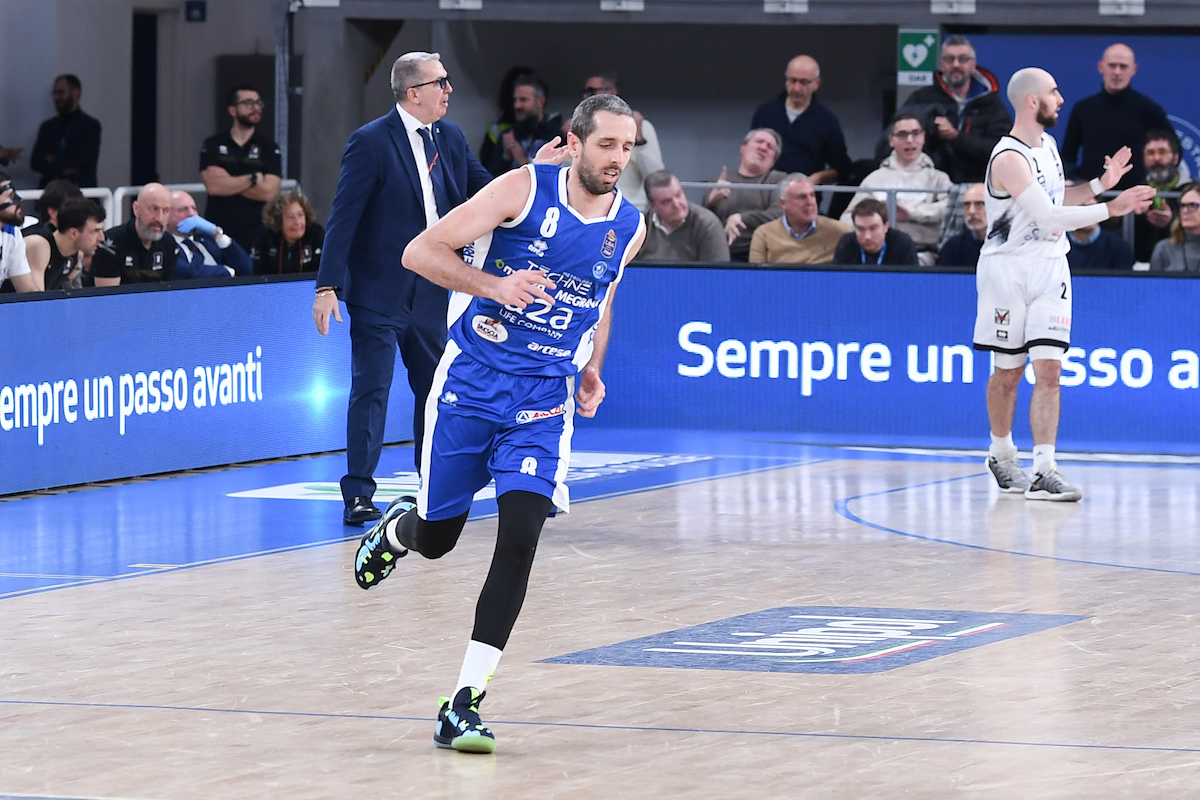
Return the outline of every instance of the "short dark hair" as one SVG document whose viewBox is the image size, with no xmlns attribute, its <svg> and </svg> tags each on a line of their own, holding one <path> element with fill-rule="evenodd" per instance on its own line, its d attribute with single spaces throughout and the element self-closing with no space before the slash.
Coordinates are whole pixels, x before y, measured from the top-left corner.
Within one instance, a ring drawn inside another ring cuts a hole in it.
<svg viewBox="0 0 1200 800">
<path fill-rule="evenodd" d="M 227 106 L 236 106 L 238 103 L 238 96 L 240 92 L 253 92 L 262 96 L 255 87 L 248 85 L 240 85 L 230 89 L 226 96 Z"/>
<path fill-rule="evenodd" d="M 532 73 L 528 73 L 517 77 L 513 84 L 513 91 L 520 87 L 529 87 L 534 89 L 535 97 L 546 97 L 548 93 L 546 85 L 542 80 Z"/>
<path fill-rule="evenodd" d="M 886 204 L 872 197 L 859 201 L 852 211 L 852 218 L 868 217 L 877 213 L 884 224 L 889 222 L 888 210 Z"/>
<path fill-rule="evenodd" d="M 599 94 L 584 99 L 576 108 L 572 117 L 570 132 L 575 134 L 581 141 L 585 141 L 595 129 L 595 113 L 602 111 L 633 118 L 633 112 L 629 105 L 617 95 Z"/>
<path fill-rule="evenodd" d="M 668 187 L 677 177 L 667 169 L 662 169 L 651 173 L 644 178 L 644 188 L 648 201 L 653 202 L 652 197 L 652 189 Z"/>
<path fill-rule="evenodd" d="M 35 207 L 41 216 L 46 216 L 48 211 L 52 209 L 56 211 L 61 208 L 64 202 L 71 198 L 82 197 L 82 193 L 78 186 L 72 182 L 65 179 L 56 179 L 47 183 L 40 198 L 35 201 Z"/>
<path fill-rule="evenodd" d="M 55 78 L 55 84 L 60 80 L 65 81 L 72 90 L 81 90 L 81 83 L 79 78 L 73 74 L 61 74 Z"/>
<path fill-rule="evenodd" d="M 894 131 L 896 123 L 908 119 L 912 120 L 916 122 L 923 127 L 921 119 L 911 112 L 903 111 L 899 111 L 892 118 L 889 125 L 889 132 Z"/>
<path fill-rule="evenodd" d="M 1178 137 L 1173 130 L 1161 129 L 1150 129 L 1145 135 L 1143 139 L 1143 147 L 1152 141 L 1165 140 L 1168 144 L 1173 153 L 1177 156 L 1181 155 L 1182 149 Z"/>
<path fill-rule="evenodd" d="M 83 229 L 89 220 L 95 220 L 102 223 L 107 216 L 103 206 L 89 198 L 80 196 L 69 198 L 62 203 L 58 210 L 56 229 L 64 232 L 71 229 Z"/>
</svg>

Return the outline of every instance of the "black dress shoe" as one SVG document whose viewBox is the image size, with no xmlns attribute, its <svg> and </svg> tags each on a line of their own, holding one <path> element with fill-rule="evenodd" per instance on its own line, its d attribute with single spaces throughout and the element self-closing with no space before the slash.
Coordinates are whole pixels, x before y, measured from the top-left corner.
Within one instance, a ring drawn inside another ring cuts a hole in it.
<svg viewBox="0 0 1200 800">
<path fill-rule="evenodd" d="M 373 503 L 370 497 L 363 496 L 355 497 L 352 503 L 346 505 L 343 516 L 344 524 L 348 525 L 361 526 L 366 522 L 381 519 L 382 513 Z"/>
</svg>

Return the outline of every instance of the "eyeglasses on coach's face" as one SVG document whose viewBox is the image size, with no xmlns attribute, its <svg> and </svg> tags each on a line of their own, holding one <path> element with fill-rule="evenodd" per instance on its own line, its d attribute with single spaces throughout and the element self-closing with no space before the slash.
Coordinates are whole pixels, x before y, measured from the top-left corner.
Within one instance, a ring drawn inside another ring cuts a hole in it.
<svg viewBox="0 0 1200 800">
<path fill-rule="evenodd" d="M 247 98 L 238 101 L 237 105 L 251 108 L 256 107 L 261 108 L 265 106 L 264 102 L 260 99 L 255 99 Z"/>
<path fill-rule="evenodd" d="M 451 81 L 448 75 L 433 80 L 415 84 L 409 88 L 419 88 L 430 85 L 437 84 L 438 88 L 443 91 L 450 87 Z"/>
</svg>

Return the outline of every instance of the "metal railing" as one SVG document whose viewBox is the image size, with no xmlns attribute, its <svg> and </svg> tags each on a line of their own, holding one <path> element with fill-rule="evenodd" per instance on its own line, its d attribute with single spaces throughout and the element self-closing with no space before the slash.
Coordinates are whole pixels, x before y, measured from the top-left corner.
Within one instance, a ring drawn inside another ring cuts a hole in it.
<svg viewBox="0 0 1200 800">
<path fill-rule="evenodd" d="M 89 187 L 81 190 L 83 196 L 94 199 L 100 202 L 106 213 L 106 220 L 112 220 L 114 212 L 114 193 L 106 187 Z M 22 201 L 39 199 L 44 195 L 44 190 L 38 189 L 17 189 L 17 195 Z M 46 221 L 39 218 L 39 222 Z"/>
<path fill-rule="evenodd" d="M 897 194 L 905 193 L 946 194 L 937 190 L 912 187 L 869 187 L 822 184 L 817 184 L 813 186 L 817 192 L 826 194 L 868 192 L 873 193 L 885 193 L 889 220 L 896 220 Z M 770 191 L 778 193 L 778 184 L 723 183 L 708 181 L 681 181 L 680 185 L 685 189 L 702 189 L 706 192 L 711 189 L 718 188 L 742 191 Z M 1126 214 L 1122 219 L 1122 237 L 1132 245 L 1134 241 L 1135 214 Z M 1180 192 L 1172 191 L 1158 192 L 1158 197 L 1166 199 L 1177 199 Z M 1114 198 L 1121 192 L 1117 190 L 1109 190 L 1097 198 L 1106 201 Z"/>
<path fill-rule="evenodd" d="M 127 205 L 131 203 L 143 186 L 121 186 L 112 192 L 112 202 L 114 207 L 111 212 L 113 221 L 109 227 L 114 227 L 124 223 L 127 218 Z M 208 195 L 207 189 L 203 183 L 186 183 L 184 184 L 165 184 L 166 188 L 171 191 L 183 191 L 193 195 Z M 298 180 L 282 180 L 280 189 L 299 187 Z"/>
</svg>

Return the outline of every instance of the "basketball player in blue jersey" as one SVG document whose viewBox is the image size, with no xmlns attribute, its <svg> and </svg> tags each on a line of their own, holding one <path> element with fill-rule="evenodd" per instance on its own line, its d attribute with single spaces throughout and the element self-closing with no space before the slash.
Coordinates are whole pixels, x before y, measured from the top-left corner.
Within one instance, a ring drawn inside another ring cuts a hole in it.
<svg viewBox="0 0 1200 800">
<path fill-rule="evenodd" d="M 1107 203 L 1093 203 L 1095 196 L 1114 187 L 1131 167 L 1128 146 L 1105 160 L 1104 174 L 1086 184 L 1067 187 L 1055 140 L 1044 130 L 1055 125 L 1063 99 L 1052 76 L 1044 70 L 1029 67 L 1013 74 L 1006 91 L 1016 113 L 1014 128 L 994 147 L 985 178 L 988 231 L 977 267 L 978 306 L 974 334 L 974 348 L 993 351 L 995 370 L 985 390 L 992 438 L 987 463 L 1002 492 L 1022 492 L 1029 500 L 1078 501 L 1083 494 L 1063 478 L 1054 459 L 1060 408 L 1061 357 L 1069 347 L 1072 316 L 1071 276 L 1066 256 L 1070 246 L 1065 232 L 1129 213 L 1144 214 L 1156 192 L 1149 186 L 1134 186 Z M 1019 383 L 1029 357 L 1037 381 L 1029 404 L 1034 460 L 1032 480 L 1022 471 L 1011 432 Z"/>
<path fill-rule="evenodd" d="M 474 494 L 494 478 L 499 512 L 497 542 L 490 569 L 476 606 L 474 628 L 454 692 L 442 701 L 433 741 L 440 747 L 475 753 L 494 753 L 495 737 L 480 719 L 479 706 L 522 606 L 539 534 L 551 510 L 568 511 L 567 473 L 574 412 L 593 417 L 606 392 L 600 373 L 609 336 L 613 295 L 624 268 L 640 248 L 645 236 L 643 217 L 615 188 L 637 138 L 633 110 L 616 95 L 598 95 L 585 99 L 575 111 L 567 141 L 572 166 L 528 165 L 498 178 L 408 244 L 403 266 L 453 291 L 449 307 L 449 339 L 426 404 L 419 496 L 396 499 L 362 541 L 355 557 L 355 579 L 366 590 L 381 582 L 409 550 L 436 559 L 453 549 L 466 522 Z"/>
</svg>

